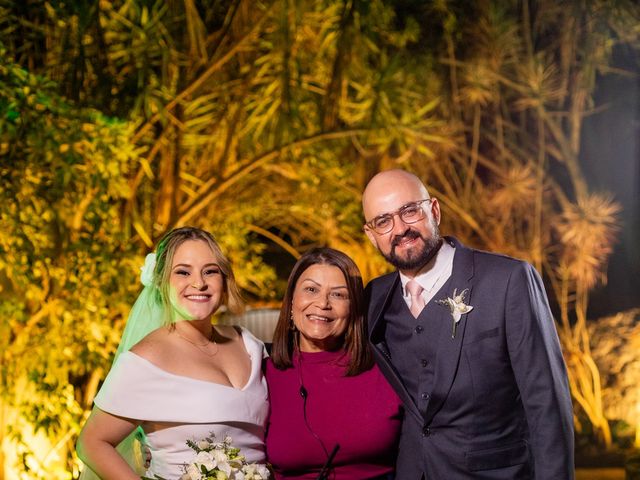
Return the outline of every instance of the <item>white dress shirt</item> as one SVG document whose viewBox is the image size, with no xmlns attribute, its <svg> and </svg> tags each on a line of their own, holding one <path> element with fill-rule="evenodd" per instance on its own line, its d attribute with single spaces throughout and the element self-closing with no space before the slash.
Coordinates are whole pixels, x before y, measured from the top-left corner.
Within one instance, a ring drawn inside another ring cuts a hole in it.
<svg viewBox="0 0 640 480">
<path fill-rule="evenodd" d="M 421 295 L 424 300 L 426 305 L 451 276 L 455 251 L 455 248 L 444 239 L 442 245 L 437 253 L 414 278 L 424 289 Z M 405 286 L 411 279 L 399 271 L 402 287 L 403 297 L 409 308 L 411 307 L 411 298 Z"/>
</svg>

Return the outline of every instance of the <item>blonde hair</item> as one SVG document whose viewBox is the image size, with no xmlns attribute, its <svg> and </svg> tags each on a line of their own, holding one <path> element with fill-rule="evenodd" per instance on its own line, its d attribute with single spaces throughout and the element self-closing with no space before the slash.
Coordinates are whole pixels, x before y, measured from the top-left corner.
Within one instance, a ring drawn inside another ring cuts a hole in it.
<svg viewBox="0 0 640 480">
<path fill-rule="evenodd" d="M 153 276 L 153 283 L 156 288 L 158 296 L 158 303 L 163 307 L 166 316 L 164 324 L 171 324 L 175 322 L 174 313 L 170 296 L 170 278 L 174 255 L 178 247 L 188 240 L 197 240 L 204 241 L 211 249 L 223 275 L 223 287 L 222 302 L 231 313 L 241 313 L 244 309 L 244 304 L 240 294 L 230 262 L 222 252 L 213 235 L 201 229 L 193 227 L 181 227 L 168 232 L 159 242 L 156 251 L 156 263 Z"/>
</svg>

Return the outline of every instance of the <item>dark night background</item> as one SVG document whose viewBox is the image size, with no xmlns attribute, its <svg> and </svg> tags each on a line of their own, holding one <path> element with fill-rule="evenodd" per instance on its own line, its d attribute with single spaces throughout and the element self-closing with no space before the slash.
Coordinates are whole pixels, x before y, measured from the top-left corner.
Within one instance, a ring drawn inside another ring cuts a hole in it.
<svg viewBox="0 0 640 480">
<path fill-rule="evenodd" d="M 629 73 L 623 74 L 617 73 L 598 76 L 595 98 L 595 106 L 605 106 L 606 110 L 585 120 L 582 135 L 582 164 L 588 185 L 596 191 L 610 192 L 623 208 L 619 215 L 621 226 L 608 269 L 608 283 L 592 291 L 588 318 L 596 318 L 640 306 L 640 252 L 638 248 L 640 242 L 640 58 L 627 49 L 617 48 L 614 52 L 614 67 Z"/>
</svg>

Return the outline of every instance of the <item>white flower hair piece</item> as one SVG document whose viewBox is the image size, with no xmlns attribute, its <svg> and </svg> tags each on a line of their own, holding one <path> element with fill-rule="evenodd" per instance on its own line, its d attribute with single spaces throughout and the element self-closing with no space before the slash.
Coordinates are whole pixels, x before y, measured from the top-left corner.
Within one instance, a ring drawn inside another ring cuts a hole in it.
<svg viewBox="0 0 640 480">
<path fill-rule="evenodd" d="M 141 283 L 146 287 L 150 286 L 153 282 L 153 278 L 154 271 L 156 264 L 156 253 L 150 253 L 146 255 L 144 265 L 139 269 L 141 270 L 140 279 Z"/>
</svg>

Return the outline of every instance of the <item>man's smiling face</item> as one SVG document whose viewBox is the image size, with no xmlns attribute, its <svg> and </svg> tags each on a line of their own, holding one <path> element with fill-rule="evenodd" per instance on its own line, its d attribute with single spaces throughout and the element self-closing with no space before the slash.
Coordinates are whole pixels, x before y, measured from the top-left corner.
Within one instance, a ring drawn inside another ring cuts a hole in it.
<svg viewBox="0 0 640 480">
<path fill-rule="evenodd" d="M 385 233 L 379 233 L 369 226 L 364 226 L 367 236 L 389 263 L 405 273 L 412 275 L 427 263 L 438 249 L 441 242 L 439 230 L 440 210 L 438 200 L 433 198 L 420 204 L 420 208 L 424 208 L 424 217 L 414 223 L 405 223 L 397 213 L 401 208 L 413 203 L 428 199 L 429 195 L 422 183 L 415 176 L 399 171 L 390 171 L 379 174 L 371 180 L 363 195 L 363 207 L 365 219 L 368 222 L 382 215 L 393 214 L 393 228 Z"/>
</svg>

